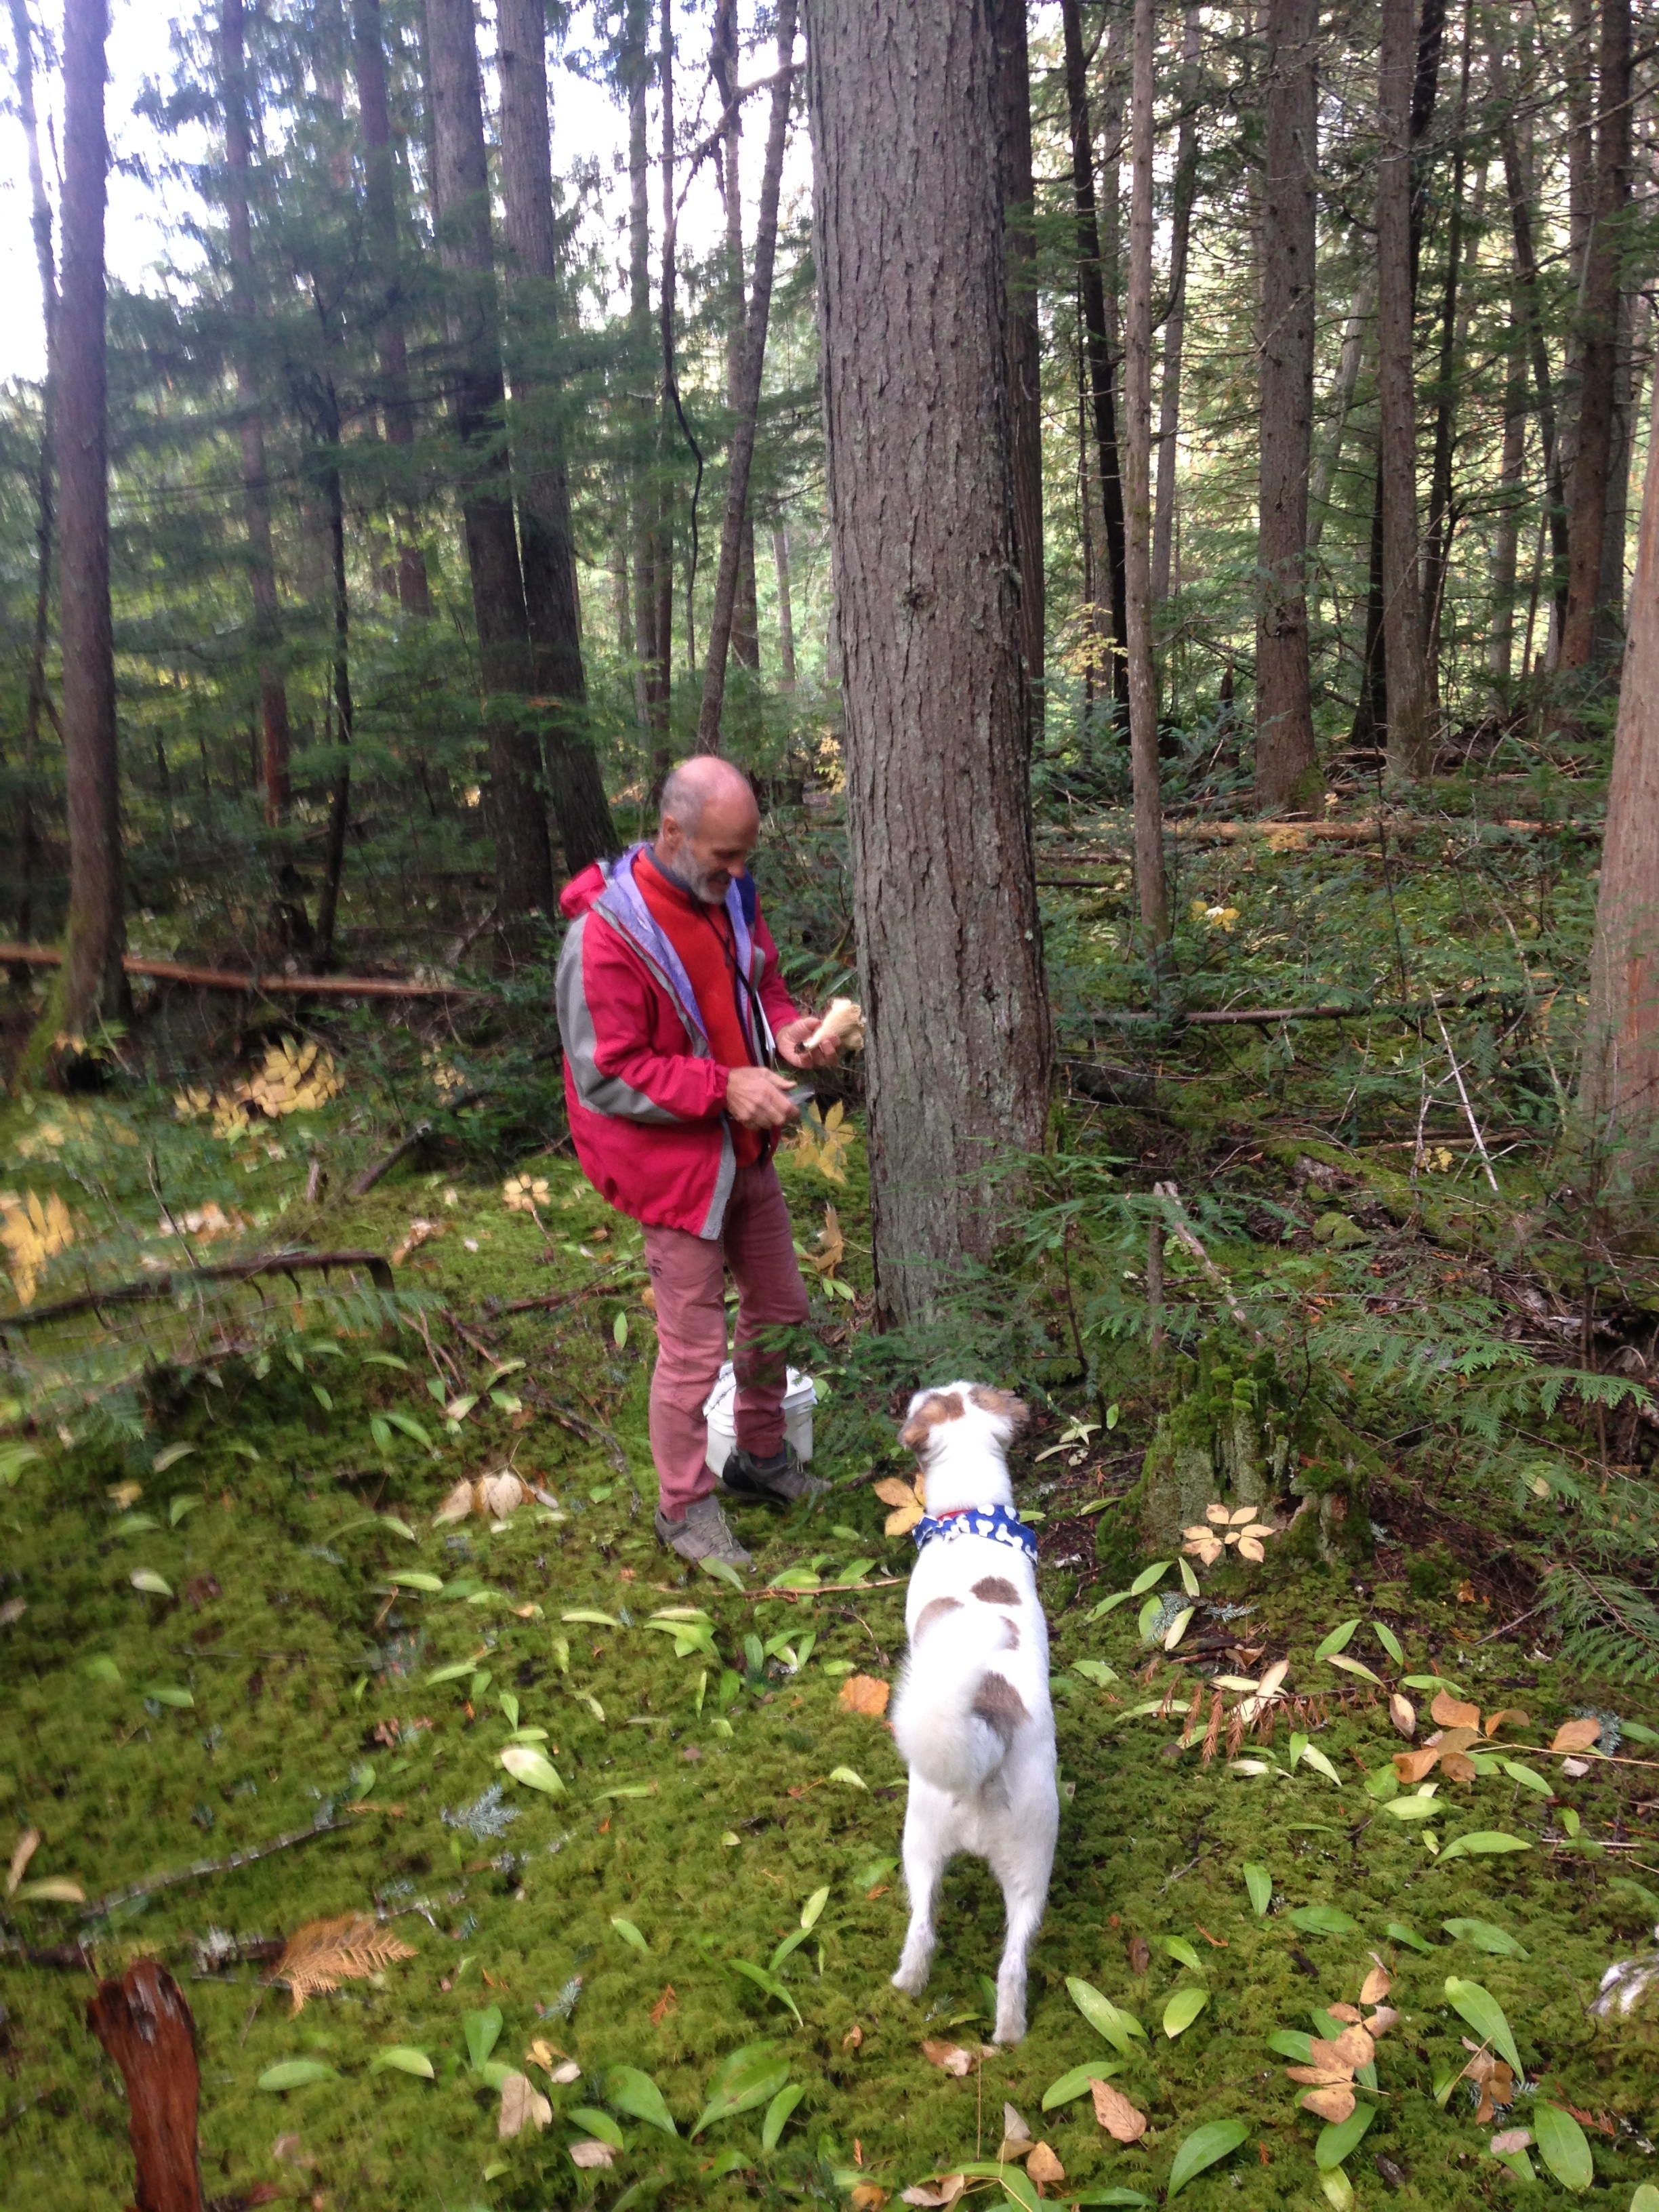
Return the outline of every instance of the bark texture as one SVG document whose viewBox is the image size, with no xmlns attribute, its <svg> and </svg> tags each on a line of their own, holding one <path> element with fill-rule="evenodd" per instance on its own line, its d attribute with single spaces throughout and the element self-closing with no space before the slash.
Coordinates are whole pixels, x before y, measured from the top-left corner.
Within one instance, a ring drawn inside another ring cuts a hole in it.
<svg viewBox="0 0 1659 2212">
<path fill-rule="evenodd" d="M 1156 683 L 1152 635 L 1152 463 L 1154 28 L 1154 0 L 1134 0 L 1131 103 L 1132 199 L 1125 338 L 1125 413 L 1127 434 L 1125 499 L 1127 668 L 1135 872 L 1139 920 L 1146 949 L 1158 959 L 1170 933 L 1164 865 Z"/>
<path fill-rule="evenodd" d="M 1029 52 L 1024 0 L 995 0 L 1003 164 L 1008 369 L 1012 415 L 1015 526 L 1020 576 L 1022 634 L 1032 744 L 1041 737 L 1044 713 L 1046 595 L 1044 564 L 1040 346 Z"/>
<path fill-rule="evenodd" d="M 552 912 L 554 884 L 536 740 L 526 726 L 533 664 L 501 420 L 504 400 L 482 107 L 471 0 L 426 0 L 428 67 L 436 135 L 440 251 L 450 291 L 453 424 L 461 451 L 460 489 L 489 751 L 491 818 L 497 857 L 497 908 L 507 945 L 528 914 Z"/>
<path fill-rule="evenodd" d="M 1329 420 L 1322 452 L 1310 477 L 1307 548 L 1310 556 L 1317 550 L 1329 510 L 1332 492 L 1340 467 L 1347 418 L 1352 404 L 1367 340 L 1376 313 L 1376 289 L 1374 264 L 1362 270 L 1344 327 L 1342 341 L 1328 401 Z"/>
<path fill-rule="evenodd" d="M 502 198 L 512 291 L 516 309 L 513 368 L 520 555 L 539 711 L 545 718 L 545 758 L 549 793 L 567 867 L 573 875 L 615 847 L 610 810 L 590 729 L 580 641 L 568 479 L 557 392 L 532 366 L 555 330 L 555 290 L 558 271 L 554 215 L 544 0 L 498 0 L 496 14 Z"/>
<path fill-rule="evenodd" d="M 1615 441 L 1620 268 L 1631 164 L 1632 26 L 1630 0 L 1601 0 L 1595 209 L 1584 270 L 1579 407 L 1569 512 L 1569 565 L 1566 605 L 1558 664 L 1564 670 L 1589 666 L 1601 632 L 1604 636 L 1602 578 L 1605 528 Z"/>
<path fill-rule="evenodd" d="M 412 451 L 415 441 L 414 410 L 410 393 L 389 102 L 380 0 L 353 0 L 353 52 L 365 166 L 365 205 L 384 285 L 375 333 L 383 436 L 398 456 L 403 480 L 395 486 L 398 601 L 404 613 L 427 617 L 432 611 L 429 581 L 413 508 Z"/>
<path fill-rule="evenodd" d="M 1320 787 L 1310 689 L 1309 635 L 1304 573 L 1312 424 L 1315 317 L 1317 0 L 1268 0 L 1262 212 L 1270 248 L 1263 256 L 1261 309 L 1255 784 L 1255 804 L 1268 815 L 1313 803 Z"/>
<path fill-rule="evenodd" d="M 727 404 L 735 421 L 741 416 L 749 317 L 746 303 L 741 191 L 741 114 L 736 0 L 716 0 L 710 68 L 722 105 L 723 126 L 719 156 L 726 224 Z M 757 672 L 760 665 L 754 520 L 746 506 L 742 523 L 730 650 L 741 666 Z"/>
<path fill-rule="evenodd" d="M 88 2026 L 121 2072 L 128 2101 L 130 2137 L 136 2163 L 135 2212 L 204 2212 L 198 2136 L 199 2075 L 195 2027 L 188 2005 L 173 1978 L 158 1961 L 140 1960 L 119 1978 L 101 1982 L 88 2007 Z M 69 0 L 71 14 L 80 0 Z"/>
<path fill-rule="evenodd" d="M 906 0 L 808 0 L 806 15 L 829 497 L 847 724 L 849 821 L 868 1049 L 872 1203 L 879 1299 L 890 1321 L 920 1321 L 960 1281 L 964 1260 L 992 1249 L 999 1215 L 987 1170 L 993 1152 L 1041 1147 L 1046 1122 L 1051 1049 L 1036 896 L 1011 463 L 995 44 L 987 9 L 916 9 Z"/>
<path fill-rule="evenodd" d="M 28 684 L 15 813 L 14 909 L 18 939 L 27 940 L 33 933 L 33 884 L 38 841 L 33 813 L 40 723 L 46 704 L 46 658 L 49 635 L 56 492 L 55 430 L 58 292 L 52 206 L 46 190 L 33 88 L 33 28 L 27 0 L 9 0 L 14 42 L 14 81 L 25 143 L 31 195 L 31 225 L 40 289 L 46 360 L 41 393 L 41 431 L 36 474 L 35 599 L 28 667 Z"/>
<path fill-rule="evenodd" d="M 1197 112 L 1201 11 L 1196 4 L 1188 4 L 1183 22 L 1182 111 L 1177 133 L 1171 218 L 1169 304 L 1164 325 L 1153 526 L 1152 590 L 1154 606 L 1163 606 L 1170 592 L 1176 467 L 1188 267 L 1197 172 Z"/>
<path fill-rule="evenodd" d="M 105 117 L 106 0 L 66 0 L 63 31 L 64 130 L 62 270 L 58 349 L 60 469 L 60 635 L 64 668 L 62 714 L 70 851 L 70 892 L 64 1026 L 82 1036 L 125 1008 L 124 875 L 110 582 L 107 466 L 105 233 L 107 152 Z"/>
<path fill-rule="evenodd" d="M 734 397 L 734 426 L 729 462 L 727 495 L 712 610 L 698 731 L 698 750 L 711 752 L 720 750 L 727 655 L 735 646 L 744 551 L 750 559 L 751 586 L 753 536 L 747 501 L 755 447 L 775 253 L 780 189 L 791 98 L 791 63 L 796 27 L 797 0 L 779 0 L 775 27 L 779 70 L 773 88 L 757 223 L 754 272 L 741 370 Z"/>
<path fill-rule="evenodd" d="M 1411 0 L 1382 0 L 1376 215 L 1379 307 L 1380 487 L 1382 518 L 1382 637 L 1387 706 L 1387 748 L 1390 772 L 1398 778 L 1415 781 L 1428 773 L 1433 753 L 1423 652 L 1415 477 L 1416 414 L 1413 356 L 1413 303 L 1412 98 L 1418 53 Z"/>
<path fill-rule="evenodd" d="M 1582 1101 L 1594 1124 L 1616 1145 L 1638 1143 L 1645 1149 L 1637 1166 L 1641 1182 L 1650 1192 L 1655 1182 L 1651 1133 L 1659 1115 L 1659 437 L 1650 436 L 1597 900 Z"/>
<path fill-rule="evenodd" d="M 657 755 L 665 763 L 667 727 L 666 640 L 659 644 L 657 627 L 658 495 L 654 478 L 655 411 L 649 392 L 654 349 L 651 327 L 649 267 L 648 32 L 650 0 L 626 0 L 618 72 L 629 105 L 629 333 L 632 424 L 631 532 L 633 546 L 636 717 L 641 733 L 648 733 Z"/>
<path fill-rule="evenodd" d="M 233 309 L 238 325 L 236 368 L 245 517 L 258 666 L 266 819 L 273 827 L 283 818 L 290 799 L 290 741 L 286 688 L 280 665 L 280 626 L 258 362 L 259 349 L 249 203 L 251 118 L 245 47 L 243 0 L 222 0 L 220 20 L 222 91 L 226 149 L 226 203 Z"/>
</svg>

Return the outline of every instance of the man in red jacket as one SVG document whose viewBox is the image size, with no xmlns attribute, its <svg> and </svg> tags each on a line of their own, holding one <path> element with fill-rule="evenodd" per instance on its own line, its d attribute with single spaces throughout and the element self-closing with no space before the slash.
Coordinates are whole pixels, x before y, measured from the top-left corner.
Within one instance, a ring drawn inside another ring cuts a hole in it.
<svg viewBox="0 0 1659 2212">
<path fill-rule="evenodd" d="M 658 838 L 586 870 L 564 888 L 561 909 L 572 921 L 557 968 L 556 994 L 571 1132 L 584 1173 L 611 1204 L 643 1224 L 659 1344 L 650 1398 L 650 1439 L 659 1485 L 658 1538 L 684 1558 L 750 1564 L 715 1498 L 702 1409 L 726 1354 L 725 1276 L 729 1269 L 739 1293 L 734 1347 L 737 1444 L 720 1481 L 727 1498 L 785 1506 L 823 1488 L 802 1469 L 782 1433 L 786 1366 L 774 1334 L 808 1314 L 786 1204 L 772 1160 L 778 1129 L 797 1115 L 787 1079 L 772 1069 L 775 1054 L 798 1069 L 830 1064 L 838 1048 L 804 1048 L 816 1022 L 791 1002 L 747 866 L 761 824 L 748 779 L 717 757 L 700 756 L 676 769 L 664 787 Z"/>
</svg>

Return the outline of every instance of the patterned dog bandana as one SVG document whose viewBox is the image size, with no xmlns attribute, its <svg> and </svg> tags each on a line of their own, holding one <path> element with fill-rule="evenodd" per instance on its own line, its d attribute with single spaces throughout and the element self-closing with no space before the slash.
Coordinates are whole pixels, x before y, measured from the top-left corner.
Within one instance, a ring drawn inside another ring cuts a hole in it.
<svg viewBox="0 0 1659 2212">
<path fill-rule="evenodd" d="M 1022 1522 L 1016 1509 L 999 1505 L 988 1509 L 962 1509 L 938 1517 L 924 1515 L 911 1532 L 919 1550 L 933 1540 L 973 1535 L 1024 1551 L 1035 1566 L 1039 1554 L 1035 1533 Z"/>
</svg>

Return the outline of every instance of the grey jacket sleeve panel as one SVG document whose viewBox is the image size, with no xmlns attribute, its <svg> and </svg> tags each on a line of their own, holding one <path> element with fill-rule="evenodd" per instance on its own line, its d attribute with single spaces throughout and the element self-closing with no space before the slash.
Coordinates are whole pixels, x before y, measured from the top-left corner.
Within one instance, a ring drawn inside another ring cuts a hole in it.
<svg viewBox="0 0 1659 2212">
<path fill-rule="evenodd" d="M 661 1106 L 619 1077 L 605 1074 L 598 1065 L 595 1029 L 586 993 L 582 958 L 582 941 L 593 920 L 591 912 L 578 917 L 568 932 L 556 972 L 555 999 L 562 1042 L 580 1103 L 589 1110 L 609 1116 L 659 1125 L 683 1126 L 683 1118 Z"/>
</svg>

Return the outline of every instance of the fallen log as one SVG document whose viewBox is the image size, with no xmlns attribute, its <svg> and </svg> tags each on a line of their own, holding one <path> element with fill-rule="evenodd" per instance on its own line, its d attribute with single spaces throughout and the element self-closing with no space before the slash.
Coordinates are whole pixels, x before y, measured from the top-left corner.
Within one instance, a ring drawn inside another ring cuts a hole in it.
<svg viewBox="0 0 1659 2212">
<path fill-rule="evenodd" d="M 476 987 L 417 981 L 398 978 L 294 975 L 276 972 L 247 975 L 131 956 L 122 961 L 125 974 L 178 983 L 191 988 L 265 995 L 385 998 L 485 996 Z M 61 948 L 0 942 L 0 966 L 16 965 L 47 968 L 61 966 L 64 957 Z"/>
<path fill-rule="evenodd" d="M 1315 843 L 1358 844 L 1379 842 L 1386 836 L 1402 838 L 1429 833 L 1450 834 L 1461 829 L 1474 832 L 1499 831 L 1519 835 L 1601 836 L 1606 824 L 1598 817 L 1571 817 L 1553 822 L 1504 817 L 1442 817 L 1404 816 L 1395 818 L 1366 817 L 1353 821 L 1218 820 L 1193 819 L 1165 820 L 1164 836 L 1177 842 L 1228 844 L 1264 841 L 1275 849 L 1293 851 Z M 1131 857 L 1126 848 L 1042 853 L 1038 860 L 1062 865 L 1119 865 Z M 1073 879 L 1054 879 L 1054 883 L 1070 885 Z"/>
<path fill-rule="evenodd" d="M 107 1307 L 150 1302 L 209 1283 L 252 1281 L 265 1275 L 318 1272 L 348 1267 L 367 1267 L 376 1287 L 389 1291 L 393 1287 L 390 1261 L 383 1255 L 366 1250 L 348 1249 L 320 1253 L 288 1252 L 186 1269 L 162 1271 L 134 1282 L 86 1291 L 46 1306 L 22 1309 L 0 1318 L 0 1331 L 30 1328 Z"/>
<path fill-rule="evenodd" d="M 154 1959 L 140 1960 L 118 1979 L 101 1982 L 88 2007 L 88 2025 L 122 2073 L 129 2108 L 129 2132 L 137 2168 L 135 2199 L 137 2212 L 204 2212 L 198 2130 L 199 2073 L 195 2025 L 188 2005 L 173 1977 Z"/>
<path fill-rule="evenodd" d="M 1519 985 L 1510 991 L 1487 989 L 1431 1000 L 1419 1007 L 1359 1003 L 1236 1009 L 1156 1012 L 1109 1008 L 1099 1010 L 1098 1018 L 1116 1023 L 1168 1022 L 1173 1025 L 1269 1025 L 1294 1020 L 1393 1019 L 1414 1024 L 1443 1009 L 1465 1009 L 1496 1000 L 1513 1000 L 1522 996 Z"/>
</svg>

